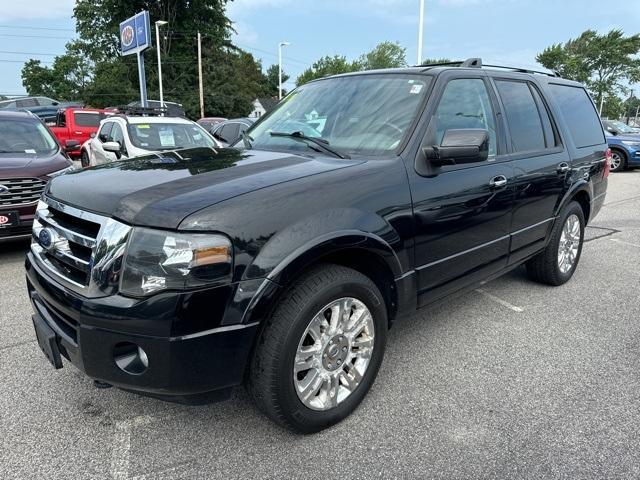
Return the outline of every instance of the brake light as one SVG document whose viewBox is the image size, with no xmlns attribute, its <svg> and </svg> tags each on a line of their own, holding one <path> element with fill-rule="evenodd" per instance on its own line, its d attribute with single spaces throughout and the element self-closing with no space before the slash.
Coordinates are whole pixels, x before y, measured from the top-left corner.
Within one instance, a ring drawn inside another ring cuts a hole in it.
<svg viewBox="0 0 640 480">
<path fill-rule="evenodd" d="M 607 149 L 605 157 L 605 167 L 603 176 L 605 179 L 609 177 L 612 157 L 612 153 L 611 149 Z"/>
</svg>

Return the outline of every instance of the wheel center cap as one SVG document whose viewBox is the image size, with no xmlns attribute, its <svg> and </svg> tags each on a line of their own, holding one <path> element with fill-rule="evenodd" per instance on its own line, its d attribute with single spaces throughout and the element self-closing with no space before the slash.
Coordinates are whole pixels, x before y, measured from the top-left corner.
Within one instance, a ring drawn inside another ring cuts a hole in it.
<svg viewBox="0 0 640 480">
<path fill-rule="evenodd" d="M 343 335 L 340 334 L 333 337 L 326 346 L 323 353 L 323 366 L 326 370 L 335 371 L 343 365 L 348 355 L 349 349 L 349 340 Z"/>
</svg>

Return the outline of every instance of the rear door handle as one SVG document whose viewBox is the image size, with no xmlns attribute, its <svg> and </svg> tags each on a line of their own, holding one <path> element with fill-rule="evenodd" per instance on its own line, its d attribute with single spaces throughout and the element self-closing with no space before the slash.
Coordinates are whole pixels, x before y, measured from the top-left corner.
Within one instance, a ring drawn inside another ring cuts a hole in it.
<svg viewBox="0 0 640 480">
<path fill-rule="evenodd" d="M 558 165 L 557 170 L 558 173 L 565 173 L 569 171 L 570 169 L 570 167 L 568 163 L 567 162 L 563 162 Z"/>
<path fill-rule="evenodd" d="M 506 186 L 507 184 L 507 180 L 506 176 L 502 175 L 499 175 L 494 177 L 490 180 L 489 185 L 492 188 L 501 188 Z"/>
</svg>

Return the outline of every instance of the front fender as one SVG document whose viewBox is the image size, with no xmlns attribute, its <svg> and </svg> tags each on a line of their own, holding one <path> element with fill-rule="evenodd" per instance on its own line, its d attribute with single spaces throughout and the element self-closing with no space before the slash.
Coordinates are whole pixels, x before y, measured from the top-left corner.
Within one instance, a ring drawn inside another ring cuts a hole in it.
<svg viewBox="0 0 640 480">
<path fill-rule="evenodd" d="M 402 275 L 409 267 L 409 256 L 399 234 L 382 217 L 356 209 L 350 208 L 319 212 L 293 224 L 274 235 L 263 247 L 243 274 L 245 279 L 265 277 L 279 284 L 286 283 L 289 277 L 297 270 L 328 254 L 348 249 L 363 249 L 375 254 L 384 260 L 396 278 Z"/>
</svg>

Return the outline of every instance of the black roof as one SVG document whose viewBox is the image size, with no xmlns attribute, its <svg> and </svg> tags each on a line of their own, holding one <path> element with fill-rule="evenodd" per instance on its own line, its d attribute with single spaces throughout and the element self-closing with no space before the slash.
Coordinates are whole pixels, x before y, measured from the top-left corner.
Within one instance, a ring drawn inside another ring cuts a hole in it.
<svg viewBox="0 0 640 480">
<path fill-rule="evenodd" d="M 278 98 L 273 97 L 259 97 L 258 100 L 265 110 L 268 112 L 272 111 L 277 105 L 279 102 Z"/>
</svg>

